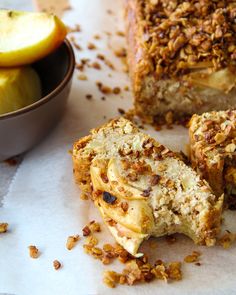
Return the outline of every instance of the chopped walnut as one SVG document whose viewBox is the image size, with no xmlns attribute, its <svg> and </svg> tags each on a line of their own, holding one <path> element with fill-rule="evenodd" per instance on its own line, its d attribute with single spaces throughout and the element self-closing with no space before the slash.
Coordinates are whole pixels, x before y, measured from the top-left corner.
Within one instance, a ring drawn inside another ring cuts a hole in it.
<svg viewBox="0 0 236 295">
<path fill-rule="evenodd" d="M 98 239 L 95 237 L 90 235 L 90 236 L 87 237 L 86 242 L 88 245 L 96 246 L 98 243 Z"/>
<path fill-rule="evenodd" d="M 173 280 L 181 280 L 182 278 L 181 263 L 179 262 L 174 262 L 170 263 L 167 271 L 168 275 L 169 278 Z"/>
<path fill-rule="evenodd" d="M 94 221 L 90 222 L 90 223 L 89 227 L 92 233 L 95 232 L 100 232 L 101 230 L 100 224 L 97 222 Z"/>
<path fill-rule="evenodd" d="M 106 271 L 104 272 L 103 281 L 108 287 L 113 288 L 114 288 L 119 281 L 120 277 L 120 275 L 114 271 Z"/>
<path fill-rule="evenodd" d="M 74 247 L 79 240 L 80 239 L 79 235 L 75 235 L 77 236 L 69 236 L 67 240 L 66 247 L 69 251 L 70 250 L 73 248 L 74 248 Z"/>
<path fill-rule="evenodd" d="M 196 251 L 193 251 L 191 255 L 187 255 L 184 259 L 185 262 L 188 263 L 198 262 L 199 258 L 199 256 L 202 254 Z"/>
<path fill-rule="evenodd" d="M 230 248 L 235 241 L 236 239 L 236 234 L 229 232 L 228 232 L 222 236 L 219 240 L 219 244 L 225 249 L 226 249 Z"/>
<path fill-rule="evenodd" d="M 114 95 L 115 94 L 119 94 L 121 91 L 120 87 L 114 87 L 113 90 Z"/>
<path fill-rule="evenodd" d="M 88 48 L 90 50 L 95 50 L 96 48 L 95 44 L 91 43 L 88 43 L 87 49 Z"/>
<path fill-rule="evenodd" d="M 91 232 L 90 228 L 86 225 L 83 229 L 82 232 L 83 230 L 83 236 L 88 236 L 92 233 Z"/>
<path fill-rule="evenodd" d="M 82 81 L 88 80 L 87 76 L 85 74 L 81 74 L 77 76 L 78 79 Z"/>
<path fill-rule="evenodd" d="M 0 223 L 0 233 L 4 233 L 7 232 L 8 228 L 8 223 Z"/>
<path fill-rule="evenodd" d="M 92 68 L 99 70 L 101 69 L 101 65 L 97 62 L 93 62 L 91 65 Z"/>
<path fill-rule="evenodd" d="M 100 82 L 97 82 L 96 84 L 99 90 L 104 94 L 108 94 L 112 93 L 112 89 L 108 86 L 104 85 Z"/>
<path fill-rule="evenodd" d="M 125 113 L 125 110 L 121 108 L 118 108 L 118 112 L 122 115 L 126 114 Z"/>
<path fill-rule="evenodd" d="M 61 264 L 58 260 L 54 260 L 53 263 L 54 269 L 57 270 L 60 268 L 61 268 Z"/>
<path fill-rule="evenodd" d="M 38 258 L 39 254 L 39 251 L 36 246 L 31 245 L 27 248 L 29 249 L 29 253 L 30 257 L 35 259 Z"/>
</svg>

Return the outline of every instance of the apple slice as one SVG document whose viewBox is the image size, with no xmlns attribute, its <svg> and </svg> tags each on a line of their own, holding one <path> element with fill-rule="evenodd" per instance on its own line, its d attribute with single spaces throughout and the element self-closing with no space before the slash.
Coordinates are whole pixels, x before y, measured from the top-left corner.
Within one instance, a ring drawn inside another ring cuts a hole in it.
<svg viewBox="0 0 236 295">
<path fill-rule="evenodd" d="M 32 63 L 46 56 L 56 49 L 63 41 L 67 32 L 66 28 L 62 21 L 56 16 L 51 14 L 43 13 L 26 12 L 5 10 L 0 10 L 0 66 L 5 67 L 13 67 Z"/>
<path fill-rule="evenodd" d="M 41 83 L 37 73 L 32 67 L 26 66 L 27 67 L 11 68 L 6 68 L 0 69 L 0 115 L 14 111 L 24 107 L 31 104 L 40 99 L 41 95 Z"/>
</svg>

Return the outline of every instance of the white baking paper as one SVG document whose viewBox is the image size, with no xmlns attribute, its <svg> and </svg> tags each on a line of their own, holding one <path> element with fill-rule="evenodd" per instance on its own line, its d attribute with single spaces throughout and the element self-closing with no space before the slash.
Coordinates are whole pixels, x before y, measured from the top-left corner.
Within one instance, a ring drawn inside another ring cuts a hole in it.
<svg viewBox="0 0 236 295">
<path fill-rule="evenodd" d="M 111 269 L 121 270 L 123 266 L 118 262 L 105 266 L 99 261 L 85 254 L 82 245 L 84 240 L 79 241 L 76 247 L 69 252 L 65 246 L 68 235 L 81 234 L 81 230 L 89 221 L 94 220 L 102 222 L 98 213 L 90 201 L 81 201 L 80 196 L 80 191 L 73 178 L 71 157 L 68 151 L 72 147 L 72 143 L 82 136 L 87 135 L 90 129 L 118 115 L 117 107 L 128 109 L 132 104 L 131 93 L 122 90 L 121 95 L 107 95 L 105 101 L 101 100 L 102 95 L 97 89 L 95 82 L 100 81 L 113 87 L 128 85 L 129 81 L 127 76 L 122 70 L 122 65 L 112 51 L 125 45 L 125 39 L 115 34 L 117 30 L 123 29 L 122 10 L 121 1 L 97 0 L 75 0 L 71 2 L 73 10 L 67 12 L 64 17 L 64 21 L 71 26 L 77 23 L 81 25 L 82 32 L 75 34 L 77 39 L 83 50 L 77 52 L 77 59 L 88 57 L 94 61 L 97 53 L 102 53 L 113 62 L 117 70 L 113 71 L 101 62 L 102 70 L 89 69 L 84 72 L 88 77 L 88 81 L 80 81 L 76 78 L 79 73 L 75 72 L 70 98 L 64 117 L 54 131 L 39 145 L 26 155 L 4 200 L 4 204 L 0 211 L 0 222 L 9 222 L 9 232 L 0 236 L 0 292 L 23 295 L 42 295 L 133 294 L 156 294 L 160 295 L 187 294 L 236 294 L 236 250 L 235 245 L 227 251 L 218 246 L 213 248 L 197 247 L 186 237 L 178 236 L 175 244 L 169 245 L 164 238 L 157 239 L 157 249 L 150 249 L 148 242 L 141 247 L 149 255 L 151 260 L 160 259 L 167 261 L 180 261 L 194 250 L 201 251 L 201 266 L 183 263 L 183 281 L 166 284 L 162 281 L 154 281 L 148 284 L 142 284 L 134 286 L 119 286 L 114 289 L 107 288 L 102 282 L 102 275 L 104 270 Z M 155 131 L 150 127 L 146 132 L 150 133 L 162 143 L 175 150 L 184 149 L 187 139 L 187 130 L 181 127 L 170 130 Z M 224 224 L 225 228 L 236 232 L 236 219 L 235 212 L 227 212 Z M 102 232 L 96 235 L 100 241 L 100 245 L 115 241 L 102 223 Z M 41 253 L 38 259 L 29 258 L 28 245 L 36 245 Z M 56 259 L 62 263 L 62 268 L 55 272 L 52 262 Z M 86 50 L 88 41 L 97 45 L 97 50 Z M 85 94 L 93 94 L 93 99 L 89 100 L 85 99 Z M 92 37 L 98 33 L 102 38 L 98 41 Z M 108 13 L 108 9 L 112 10 L 112 14 Z M 112 38 L 107 35 L 112 32 Z"/>
</svg>

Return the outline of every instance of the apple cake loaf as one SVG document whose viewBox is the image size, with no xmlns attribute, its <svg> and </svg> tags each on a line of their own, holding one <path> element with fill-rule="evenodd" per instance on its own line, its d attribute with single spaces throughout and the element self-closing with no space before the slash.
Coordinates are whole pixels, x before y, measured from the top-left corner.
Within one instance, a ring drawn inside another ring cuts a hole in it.
<svg viewBox="0 0 236 295">
<path fill-rule="evenodd" d="M 207 0 L 201 1 L 192 0 L 188 1 L 178 0 L 124 0 L 125 6 L 126 29 L 128 46 L 128 62 L 134 96 L 135 113 L 149 123 L 171 123 L 175 121 L 181 121 L 195 113 L 199 114 L 214 110 L 225 110 L 236 107 L 236 90 L 235 86 L 236 78 L 236 27 L 235 23 L 236 11 L 236 2 L 228 0 L 222 1 L 211 1 Z"/>
<path fill-rule="evenodd" d="M 231 209 L 235 208 L 236 202 L 236 110 L 227 110 L 229 111 L 210 112 L 199 115 L 194 115 L 190 121 L 190 126 L 189 130 L 190 138 L 190 154 L 193 167 L 196 168 L 200 175 L 208 181 L 214 192 L 218 197 L 224 192 L 226 202 Z"/>
<path fill-rule="evenodd" d="M 122 245 L 128 252 L 134 255 L 139 255 L 138 249 L 142 241 L 152 236 L 158 237 L 175 233 L 182 233 L 190 237 L 195 243 L 210 246 L 215 243 L 215 238 L 220 228 L 223 197 L 216 197 L 205 180 L 201 180 L 195 171 L 179 159 L 178 155 L 143 133 L 128 120 L 120 117 L 97 129 L 92 130 L 90 135 L 83 138 L 74 144 L 73 151 L 74 176 L 82 191 L 90 197 L 99 210 L 105 222 L 118 243 Z"/>
</svg>

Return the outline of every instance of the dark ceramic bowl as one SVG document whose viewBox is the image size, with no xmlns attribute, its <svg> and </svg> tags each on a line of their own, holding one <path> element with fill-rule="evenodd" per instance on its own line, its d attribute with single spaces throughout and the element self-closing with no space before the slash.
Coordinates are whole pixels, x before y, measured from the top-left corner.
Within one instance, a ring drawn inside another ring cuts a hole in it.
<svg viewBox="0 0 236 295">
<path fill-rule="evenodd" d="M 30 149 L 42 139 L 54 127 L 61 117 L 65 109 L 68 96 L 70 91 L 73 72 L 74 71 L 75 61 L 73 50 L 68 40 L 65 40 L 61 46 L 54 52 L 43 59 L 33 64 L 34 69 L 37 71 L 40 77 L 42 85 L 43 97 L 36 102 L 30 105 L 16 111 L 1 115 L 0 116 L 0 161 L 1 161 L 13 156 L 18 155 Z"/>
</svg>

